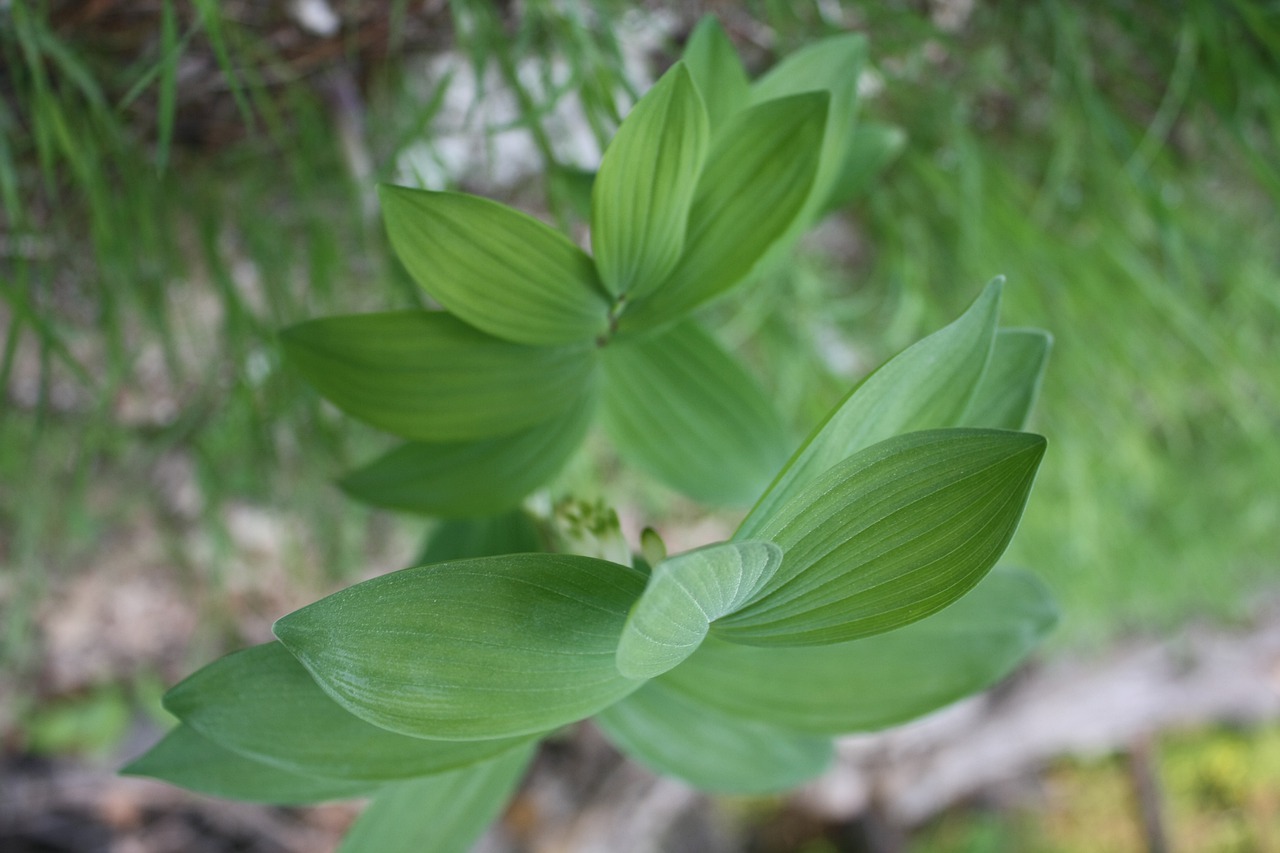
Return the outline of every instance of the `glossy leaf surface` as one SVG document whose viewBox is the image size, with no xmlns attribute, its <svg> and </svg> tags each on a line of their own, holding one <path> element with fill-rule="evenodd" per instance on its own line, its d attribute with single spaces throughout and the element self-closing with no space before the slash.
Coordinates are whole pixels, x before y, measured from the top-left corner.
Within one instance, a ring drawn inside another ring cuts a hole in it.
<svg viewBox="0 0 1280 853">
<path fill-rule="evenodd" d="M 309 321 L 286 330 L 281 337 L 290 360 L 319 392 L 348 414 L 400 436 L 423 442 L 473 441 L 513 433 L 565 413 L 580 401 L 590 382 L 595 363 L 593 348 L 535 347 L 506 342 L 486 334 L 444 312 L 400 311 L 394 312 L 330 317 Z"/>
<path fill-rule="evenodd" d="M 900 627 L 942 609 L 974 586 L 1002 554 L 1016 528 L 1046 444 L 1042 437 L 1025 433 L 954 429 L 912 433 L 872 445 L 816 479 L 762 524 L 752 537 L 773 541 L 784 549 L 784 562 L 757 600 L 713 625 L 713 632 L 725 640 L 765 645 L 798 645 L 842 642 Z"/>
<path fill-rule="evenodd" d="M 350 587 L 278 620 L 275 634 L 299 658 L 324 689 L 355 714 L 379 726 L 409 735 L 465 740 L 532 734 L 584 718 L 632 691 L 639 684 L 618 674 L 615 663 L 616 647 L 630 608 L 644 589 L 645 577 L 631 568 L 584 556 L 531 554 L 463 560 L 402 570 Z"/>
<path fill-rule="evenodd" d="M 466 853 L 500 813 L 519 782 L 532 755 L 532 749 L 522 749 L 494 760 L 452 772 L 385 785 L 377 794 L 345 837 L 337 853 Z"/>
<path fill-rule="evenodd" d="M 525 738 L 465 742 L 421 739 L 391 732 L 371 724 L 344 710 L 319 687 L 300 663 L 279 643 L 268 643 L 234 653 L 207 665 L 169 691 L 164 705 L 185 723 L 222 746 L 257 760 L 292 772 L 339 779 L 376 781 L 407 778 L 448 770 L 493 757 L 523 744 Z"/>
<path fill-rule="evenodd" d="M 685 66 L 679 62 L 632 108 L 605 152 L 593 189 L 591 241 L 602 281 L 610 292 L 636 298 L 658 286 L 679 260 L 698 176 L 708 149 L 710 132 L 702 99 Z"/>
<path fill-rule="evenodd" d="M 512 208 L 476 196 L 381 185 L 379 194 L 389 237 L 398 257 L 418 284 L 461 320 L 495 337 L 522 344 L 555 345 L 591 342 L 606 330 L 609 305 L 590 257 L 563 235 L 538 220 Z"/>
<path fill-rule="evenodd" d="M 681 57 L 702 96 L 713 134 L 724 126 L 729 118 L 747 105 L 750 94 L 749 80 L 734 46 L 714 16 L 708 15 L 700 20 L 690 35 Z"/>
<path fill-rule="evenodd" d="M 961 421 L 966 426 L 1019 430 L 1025 426 L 1038 395 L 1052 344 L 1052 338 L 1048 333 L 1037 329 L 1000 329 L 996 336 L 990 362 Z"/>
<path fill-rule="evenodd" d="M 648 296 L 633 303 L 619 318 L 620 330 L 642 330 L 673 322 L 743 279 L 774 242 L 790 228 L 807 200 L 817 167 L 827 112 L 827 93 L 812 93 L 765 102 L 735 114 L 717 137 L 698 182 L 681 259 L 666 281 Z"/>
<path fill-rule="evenodd" d="M 696 500 L 719 505 L 745 505 L 757 496 L 785 458 L 787 441 L 785 429 L 776 409 L 755 380 L 698 325 L 688 322 L 656 335 L 612 343 L 602 350 L 605 374 L 602 390 L 604 427 L 625 457 L 632 463 Z"/>
<path fill-rule="evenodd" d="M 633 678 L 653 678 L 677 665 L 695 651 L 705 637 L 712 622 L 735 611 L 752 598 L 782 564 L 782 550 L 772 543 L 747 541 L 713 545 L 664 559 L 655 565 L 644 593 L 634 606 L 628 619 L 617 652 L 618 669 L 623 675 Z"/>
<path fill-rule="evenodd" d="M 553 477 L 581 444 L 595 409 L 593 396 L 587 396 L 562 414 L 518 433 L 470 442 L 414 443 L 403 444 L 343 478 L 339 484 L 350 496 L 372 505 L 442 517 L 479 516 L 499 513 L 519 504 L 523 498 Z"/>
<path fill-rule="evenodd" d="M 690 659 L 655 682 L 665 684 L 721 711 L 811 734 L 836 734 L 877 729 L 910 720 L 993 685 L 1014 669 L 1056 623 L 1056 609 L 1043 583 L 1024 573 L 1000 569 L 991 572 L 974 590 L 949 607 L 921 621 L 884 634 L 835 645 L 798 648 L 758 647 L 708 639 Z"/>
<path fill-rule="evenodd" d="M 791 732 L 766 723 L 752 720 L 703 704 L 660 680 L 650 682 L 617 704 L 603 711 L 596 719 L 608 736 L 619 748 L 656 772 L 674 775 L 699 788 L 722 793 L 755 794 L 785 790 L 821 774 L 831 762 L 833 753 L 830 738 Z"/>
<path fill-rule="evenodd" d="M 999 280 L 992 282 L 960 318 L 889 360 L 859 384 L 817 429 L 784 468 L 739 529 L 737 536 L 754 539 L 762 522 L 832 466 L 874 443 L 907 432 L 958 425 L 986 368 L 996 331 L 1002 285 Z"/>
<path fill-rule="evenodd" d="M 172 730 L 146 753 L 120 771 L 126 775 L 145 776 L 163 780 L 195 792 L 232 799 L 286 805 L 304 804 L 366 796 L 379 788 L 376 783 L 321 778 L 299 774 L 251 759 L 218 745 L 189 726 L 181 725 Z"/>
</svg>

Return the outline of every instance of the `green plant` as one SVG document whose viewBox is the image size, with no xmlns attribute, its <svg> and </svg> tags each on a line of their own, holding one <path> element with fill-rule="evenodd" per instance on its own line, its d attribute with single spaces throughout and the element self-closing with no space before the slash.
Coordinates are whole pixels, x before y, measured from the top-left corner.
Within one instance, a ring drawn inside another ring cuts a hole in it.
<svg viewBox="0 0 1280 853">
<path fill-rule="evenodd" d="M 371 502 L 457 517 L 422 565 L 355 585 L 278 620 L 275 642 L 240 651 L 207 666 L 171 690 L 164 701 L 182 723 L 129 769 L 213 794 L 281 803 L 371 795 L 374 801 L 347 839 L 345 850 L 462 849 L 494 817 L 542 736 L 593 715 L 616 745 L 645 764 L 714 791 L 755 792 L 785 789 L 819 773 L 830 762 L 832 736 L 907 720 L 993 683 L 1017 664 L 1055 621 L 1047 591 L 1030 575 L 992 568 L 1014 534 L 1046 443 L 1023 431 L 1049 349 L 1044 332 L 997 327 L 1002 284 L 991 283 L 961 318 L 893 358 L 854 389 L 791 457 L 781 421 L 754 382 L 688 314 L 766 263 L 848 187 L 860 147 L 852 116 L 861 40 L 844 36 L 799 52 L 752 87 L 719 29 L 704 23 L 679 62 L 630 113 L 607 153 L 593 190 L 592 257 L 539 221 L 480 198 L 387 187 L 382 199 L 393 244 L 412 275 L 447 309 L 327 318 L 292 328 L 285 337 L 290 357 L 326 397 L 353 415 L 410 441 L 345 480 L 348 490 Z M 670 557 L 656 535 L 646 534 L 641 556 L 610 559 L 544 551 L 515 506 L 563 462 L 585 431 L 598 397 L 606 428 L 627 458 L 697 498 L 755 504 L 730 540 Z"/>
</svg>

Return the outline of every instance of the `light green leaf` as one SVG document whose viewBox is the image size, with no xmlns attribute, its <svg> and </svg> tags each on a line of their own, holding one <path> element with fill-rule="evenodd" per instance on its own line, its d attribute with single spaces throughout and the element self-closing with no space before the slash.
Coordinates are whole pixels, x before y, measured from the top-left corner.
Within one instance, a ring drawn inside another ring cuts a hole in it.
<svg viewBox="0 0 1280 853">
<path fill-rule="evenodd" d="M 121 774 L 157 778 L 196 792 L 224 798 L 285 805 L 294 805 L 367 796 L 378 788 L 378 784 L 365 781 L 327 779 L 290 772 L 246 757 L 220 746 L 186 725 L 179 725 L 146 753 L 122 769 Z"/>
<path fill-rule="evenodd" d="M 497 516 L 447 520 L 440 523 L 429 534 L 424 549 L 415 564 L 420 565 L 477 557 L 497 556 L 518 553 L 540 552 L 548 550 L 537 521 L 521 508 Z"/>
<path fill-rule="evenodd" d="M 835 734 L 878 729 L 910 720 L 991 686 L 1009 674 L 1055 625 L 1057 613 L 1049 593 L 1037 579 L 1025 573 L 996 569 L 958 602 L 923 620 L 890 632 L 846 643 L 818 647 L 786 648 L 747 646 L 709 638 L 685 663 L 655 681 L 725 713 L 812 734 Z"/>
<path fill-rule="evenodd" d="M 188 725 L 220 745 L 248 757 L 291 772 L 338 779 L 375 781 L 408 778 L 453 769 L 501 754 L 528 742 L 526 738 L 460 742 L 412 737 L 387 731 L 346 712 L 326 694 L 280 643 L 270 643 L 235 652 L 208 665 L 168 691 L 164 706 Z"/>
<path fill-rule="evenodd" d="M 901 352 L 870 375 L 844 399 L 792 457 L 740 527 L 737 536 L 754 539 L 761 524 L 822 473 L 863 448 L 898 434 L 933 428 L 957 426 L 986 368 L 995 335 L 1003 281 L 999 278 L 989 284 L 969 309 L 957 320 Z"/>
<path fill-rule="evenodd" d="M 733 612 L 752 598 L 782 563 L 782 550 L 772 543 L 747 541 L 713 545 L 665 559 L 656 564 L 644 593 L 634 606 L 626 623 L 617 652 L 617 667 L 623 675 L 633 678 L 653 678 L 674 667 L 693 653 L 707 634 L 711 622 Z"/>
<path fill-rule="evenodd" d="M 293 326 L 280 334 L 291 361 L 319 392 L 348 414 L 402 437 L 425 442 L 473 441 L 513 433 L 561 415 L 579 403 L 591 381 L 595 364 L 594 347 L 536 347 L 510 343 L 488 335 L 443 312 L 401 311 L 322 318 Z"/>
<path fill-rule="evenodd" d="M 493 515 L 515 506 L 531 492 L 552 478 L 580 445 L 595 409 L 593 395 L 586 396 L 564 413 L 531 428 L 505 436 L 469 442 L 419 443 L 403 444 L 343 478 L 339 484 L 350 496 L 372 505 L 443 517 Z"/>
<path fill-rule="evenodd" d="M 743 505 L 759 494 L 785 458 L 788 441 L 783 423 L 771 401 L 751 376 L 698 325 L 690 321 L 657 335 L 614 342 L 602 350 L 605 373 L 602 420 L 606 430 L 626 459 L 698 501 L 721 505 Z"/>
<path fill-rule="evenodd" d="M 532 756 L 532 748 L 525 748 L 488 762 L 448 773 L 386 785 L 377 794 L 345 837 L 337 853 L 466 853 L 475 841 L 498 816 L 519 782 Z"/>
<path fill-rule="evenodd" d="M 593 188 L 591 240 L 600 276 L 609 291 L 632 299 L 651 291 L 669 274 L 680 256 L 697 179 L 706 155 L 710 134 L 702 99 L 683 64 L 678 63 L 633 107 L 606 150 Z"/>
<path fill-rule="evenodd" d="M 712 632 L 723 639 L 757 645 L 796 645 L 837 643 L 897 628 L 942 609 L 974 586 L 1004 551 L 1017 526 L 1046 443 L 1039 435 L 999 431 L 956 429 L 912 433 L 887 440 L 861 451 L 818 478 L 761 525 L 751 538 L 772 540 L 785 550 L 783 564 L 754 602 L 713 624 Z"/>
<path fill-rule="evenodd" d="M 752 86 L 751 101 L 758 104 L 781 98 L 820 91 L 829 94 L 829 105 L 821 143 L 820 156 L 811 191 L 802 210 L 774 251 L 787 247 L 814 223 L 840 177 L 847 156 L 858 98 L 858 82 L 866 60 L 867 44 L 865 37 L 859 34 L 843 34 L 818 41 L 787 56 Z"/>
<path fill-rule="evenodd" d="M 746 106 L 750 95 L 749 80 L 734 46 L 715 17 L 707 14 L 694 28 L 684 48 L 682 59 L 701 94 L 713 133 L 718 132 L 731 116 Z"/>
<path fill-rule="evenodd" d="M 1052 338 L 1048 333 L 1037 329 L 1000 329 L 996 336 L 990 362 L 961 421 L 966 426 L 1019 430 L 1025 426 L 1038 395 L 1052 344 Z"/>
<path fill-rule="evenodd" d="M 402 570 L 350 587 L 280 619 L 273 630 L 331 696 L 353 713 L 381 727 L 409 735 L 462 740 L 494 738 L 537 733 L 587 717 L 635 689 L 639 683 L 619 675 L 615 663 L 616 647 L 631 606 L 644 589 L 644 576 L 631 568 L 591 558 L 565 555 L 528 554 L 463 560 Z"/>
<path fill-rule="evenodd" d="M 796 733 L 765 723 L 746 719 L 693 699 L 661 680 L 650 682 L 595 718 L 608 737 L 623 751 L 656 772 L 674 775 L 701 789 L 730 794 L 760 794 L 790 789 L 822 773 L 831 762 L 833 753 L 830 738 Z"/>
<path fill-rule="evenodd" d="M 905 146 L 907 136 L 900 128 L 879 123 L 863 122 L 853 119 L 853 126 L 848 135 L 841 165 L 822 204 L 823 212 L 829 212 L 844 206 L 867 191 L 873 180 L 897 158 Z"/>
<path fill-rule="evenodd" d="M 607 331 L 609 304 L 591 259 L 568 238 L 536 219 L 514 209 L 480 197 L 383 185 L 378 188 L 387 229 L 394 250 L 414 280 L 446 308 L 470 325 L 499 338 L 521 344 L 556 345 L 591 342 Z"/>
<path fill-rule="evenodd" d="M 672 322 L 744 279 L 772 244 L 790 228 L 807 200 L 818 164 L 826 118 L 828 96 L 819 92 L 770 101 L 736 113 L 717 137 L 698 182 L 681 259 L 666 281 L 649 296 L 634 301 L 618 320 L 620 331 L 646 330 Z"/>
</svg>

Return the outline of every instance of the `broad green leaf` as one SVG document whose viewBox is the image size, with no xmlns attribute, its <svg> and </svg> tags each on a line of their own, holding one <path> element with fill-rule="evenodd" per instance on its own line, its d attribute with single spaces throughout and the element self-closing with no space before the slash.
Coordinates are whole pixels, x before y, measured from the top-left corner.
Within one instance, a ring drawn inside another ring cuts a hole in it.
<svg viewBox="0 0 1280 853">
<path fill-rule="evenodd" d="M 692 654 L 707 634 L 711 622 L 733 612 L 750 600 L 782 563 L 782 550 L 774 543 L 745 541 L 713 545 L 665 559 L 656 564 L 644 593 L 634 606 L 626 623 L 617 652 L 618 669 L 623 675 L 633 678 L 653 678 L 671 669 Z"/>
<path fill-rule="evenodd" d="M 299 662 L 279 643 L 268 643 L 237 652 L 211 663 L 168 691 L 164 705 L 185 723 L 220 745 L 255 760 L 296 773 L 339 779 L 374 781 L 409 778 L 457 768 L 504 753 L 525 743 L 526 738 L 460 742 L 409 737 L 374 726 L 343 709 L 322 691 Z"/>
<path fill-rule="evenodd" d="M 720 711 L 802 732 L 827 735 L 878 729 L 910 720 L 991 686 L 1010 673 L 1052 628 L 1056 621 L 1056 610 L 1045 586 L 1029 574 L 999 569 L 992 571 L 973 591 L 939 613 L 898 630 L 850 642 L 818 647 L 788 648 L 749 646 L 709 639 L 683 664 L 652 683 L 666 685 Z"/>
<path fill-rule="evenodd" d="M 785 428 L 773 404 L 752 377 L 698 325 L 690 321 L 657 335 L 613 342 L 602 350 L 605 378 L 602 384 L 603 425 L 624 456 L 631 462 L 696 500 L 717 505 L 743 505 L 759 494 L 785 458 L 788 443 Z"/>
<path fill-rule="evenodd" d="M 534 734 L 587 717 L 635 689 L 639 683 L 617 673 L 615 651 L 630 608 L 644 589 L 644 576 L 631 568 L 591 558 L 565 555 L 529 554 L 455 561 L 402 570 L 350 587 L 278 620 L 274 632 L 328 692 L 350 711 L 382 728 L 415 736 L 467 740 Z"/>
<path fill-rule="evenodd" d="M 762 103 L 735 114 L 716 139 L 697 185 L 682 257 L 671 274 L 651 295 L 634 301 L 618 320 L 620 331 L 645 330 L 672 322 L 741 281 L 775 241 L 788 231 L 808 198 L 818 163 L 825 124 L 828 98 L 827 93 L 810 93 Z"/>
<path fill-rule="evenodd" d="M 867 41 L 861 34 L 845 34 L 821 40 L 787 56 L 752 86 L 751 101 L 758 104 L 789 96 L 820 91 L 830 95 L 818 164 L 810 193 L 802 210 L 779 243 L 777 251 L 791 243 L 814 223 L 840 177 L 847 157 L 858 99 L 858 83 L 867 54 Z"/>
<path fill-rule="evenodd" d="M 350 496 L 372 505 L 442 517 L 492 515 L 518 505 L 523 498 L 553 477 L 582 442 L 594 410 L 594 396 L 588 395 L 567 411 L 534 427 L 509 435 L 469 442 L 406 443 L 343 478 L 339 484 Z"/>
<path fill-rule="evenodd" d="M 713 624 L 713 633 L 725 640 L 762 645 L 832 644 L 891 630 L 939 611 L 972 588 L 995 563 L 1015 531 L 1046 444 L 1042 436 L 1014 432 L 954 429 L 912 433 L 889 439 L 860 452 L 815 480 L 762 524 L 751 538 L 771 540 L 784 549 L 784 562 L 754 602 Z"/>
<path fill-rule="evenodd" d="M 463 194 L 382 185 L 378 188 L 387 229 L 394 250 L 416 282 L 453 314 L 474 327 L 502 339 L 522 344 L 555 345 L 591 342 L 607 331 L 609 304 L 590 258 L 568 238 L 529 215 L 487 199 Z"/>
<path fill-rule="evenodd" d="M 251 759 L 220 746 L 186 725 L 178 725 L 146 753 L 122 769 L 121 774 L 157 778 L 196 792 L 225 798 L 275 804 L 294 805 L 367 796 L 378 788 L 378 784 L 365 781 L 327 779 L 295 773 Z"/>
<path fill-rule="evenodd" d="M 736 50 L 716 18 L 710 15 L 701 19 L 692 32 L 684 48 L 682 59 L 702 95 L 710 126 L 714 133 L 724 126 L 729 118 L 747 105 L 750 94 L 749 81 Z"/>
<path fill-rule="evenodd" d="M 762 523 L 821 474 L 859 450 L 898 434 L 926 429 L 957 426 L 983 374 L 991 352 L 999 311 L 1002 282 L 999 278 L 989 284 L 969 309 L 957 320 L 901 352 L 866 378 L 839 404 L 786 465 L 740 527 L 737 536 L 754 539 Z"/>
<path fill-rule="evenodd" d="M 328 317 L 301 323 L 280 334 L 289 359 L 319 392 L 348 414 L 402 437 L 425 442 L 473 441 L 513 433 L 563 414 L 578 404 L 590 384 L 595 364 L 594 347 L 532 347 L 493 338 L 445 312 L 399 311 L 386 313 Z"/>
<path fill-rule="evenodd" d="M 519 782 L 532 756 L 532 749 L 521 749 L 490 761 L 452 772 L 385 785 L 377 794 L 344 838 L 338 853 L 466 853 L 475 841 L 498 816 Z"/>
<path fill-rule="evenodd" d="M 593 187 L 591 240 L 600 276 L 609 292 L 632 299 L 653 290 L 675 266 L 681 252 L 697 179 L 706 155 L 710 134 L 702 99 L 683 64 L 678 63 L 633 107 L 607 148 Z"/>
<path fill-rule="evenodd" d="M 1036 329 L 1000 329 L 996 336 L 990 362 L 961 421 L 966 426 L 1019 430 L 1025 426 L 1040 388 L 1052 343 L 1049 333 Z"/>
<path fill-rule="evenodd" d="M 518 553 L 540 552 L 548 550 L 537 521 L 522 509 L 516 509 L 501 515 L 476 518 L 447 520 L 440 523 L 431 531 L 416 564 L 421 565 L 469 558 L 495 556 Z"/>
<path fill-rule="evenodd" d="M 847 138 L 840 170 L 833 180 L 822 205 L 824 213 L 843 207 L 866 192 L 874 179 L 898 157 L 906 143 L 906 135 L 900 128 L 879 123 L 863 122 L 853 119 L 853 126 Z"/>
<path fill-rule="evenodd" d="M 831 741 L 826 737 L 795 733 L 766 723 L 742 718 L 691 698 L 661 680 L 650 682 L 595 718 L 606 734 L 623 751 L 657 772 L 674 775 L 701 789 L 731 794 L 758 794 L 786 790 L 815 777 L 829 766 L 833 753 Z"/>
</svg>

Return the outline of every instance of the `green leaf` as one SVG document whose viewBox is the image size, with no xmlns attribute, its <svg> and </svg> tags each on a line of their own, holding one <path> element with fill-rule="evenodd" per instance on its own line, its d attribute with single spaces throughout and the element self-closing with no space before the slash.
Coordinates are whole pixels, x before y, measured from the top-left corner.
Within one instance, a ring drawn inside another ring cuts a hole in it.
<svg viewBox="0 0 1280 853">
<path fill-rule="evenodd" d="M 591 380 L 595 363 L 593 347 L 535 347 L 510 343 L 488 335 L 443 312 L 399 311 L 323 318 L 293 326 L 280 334 L 289 359 L 319 392 L 348 414 L 402 437 L 425 442 L 473 441 L 513 433 L 563 414 L 579 403 Z"/>
<path fill-rule="evenodd" d="M 403 444 L 343 478 L 339 484 L 352 498 L 377 506 L 444 517 L 492 515 L 518 505 L 522 499 L 555 475 L 581 443 L 595 409 L 593 396 L 586 396 L 567 411 L 537 426 L 509 435 L 469 442 L 415 443 Z"/>
<path fill-rule="evenodd" d="M 528 554 L 465 560 L 402 570 L 350 587 L 280 619 L 275 625 L 276 636 L 298 657 L 325 690 L 349 710 L 380 727 L 415 736 L 465 740 L 534 734 L 587 717 L 635 689 L 639 684 L 618 674 L 614 654 L 630 608 L 644 589 L 644 576 L 631 568 L 591 558 L 565 555 Z"/>
<path fill-rule="evenodd" d="M 596 719 L 606 734 L 620 749 L 656 772 L 674 775 L 701 789 L 734 794 L 759 794 L 787 790 L 822 773 L 832 761 L 833 749 L 829 738 L 792 732 L 766 723 L 748 720 L 691 698 L 662 680 L 649 682 L 634 693 L 599 714 Z"/>
<path fill-rule="evenodd" d="M 337 853 L 466 853 L 474 842 L 498 816 L 520 780 L 532 756 L 532 749 L 527 747 L 491 761 L 448 773 L 386 785 L 377 794 L 345 837 Z"/>
<path fill-rule="evenodd" d="M 940 610 L 972 588 L 995 563 L 1015 531 L 1046 444 L 1041 436 L 1014 432 L 954 429 L 912 433 L 887 440 L 861 451 L 818 478 L 765 521 L 751 538 L 772 540 L 785 550 L 783 564 L 754 602 L 713 624 L 713 632 L 722 639 L 760 645 L 832 644 L 891 630 Z"/>
<path fill-rule="evenodd" d="M 681 252 L 697 179 L 706 155 L 710 133 L 703 102 L 684 64 L 678 63 L 633 107 L 606 150 L 593 188 L 591 240 L 601 278 L 610 292 L 633 298 L 653 290 L 675 266 Z"/>
<path fill-rule="evenodd" d="M 991 686 L 1009 674 L 1055 626 L 1057 615 L 1049 592 L 1034 576 L 997 568 L 970 593 L 940 612 L 898 630 L 846 643 L 818 647 L 788 648 L 749 646 L 709 639 L 687 661 L 652 684 L 664 684 L 720 711 L 802 732 L 827 735 L 878 729 L 910 720 Z"/>
<path fill-rule="evenodd" d="M 692 654 L 706 636 L 711 622 L 733 612 L 749 601 L 772 576 L 782 562 L 782 550 L 772 543 L 747 541 L 713 545 L 665 559 L 655 565 L 644 593 L 631 610 L 617 650 L 617 666 L 622 675 L 633 678 L 653 678 L 671 669 Z"/>
<path fill-rule="evenodd" d="M 961 420 L 965 426 L 1019 430 L 1025 426 L 1038 395 L 1052 344 L 1052 337 L 1046 332 L 1036 329 L 1000 329 L 996 336 L 990 362 Z"/>
<path fill-rule="evenodd" d="M 457 768 L 504 753 L 525 743 L 527 738 L 461 742 L 410 737 L 384 730 L 347 712 L 324 693 L 298 661 L 280 643 L 268 643 L 234 653 L 209 664 L 168 691 L 164 706 L 188 725 L 220 745 L 253 759 L 295 773 L 339 779 L 374 781 L 409 778 Z"/>
<path fill-rule="evenodd" d="M 723 127 L 729 118 L 747 105 L 750 94 L 748 77 L 734 46 L 714 16 L 706 15 L 694 28 L 684 48 L 682 59 L 700 92 L 713 134 Z"/>
<path fill-rule="evenodd" d="M 690 321 L 657 335 L 614 342 L 602 350 L 604 368 L 602 424 L 620 450 L 631 462 L 696 500 L 717 505 L 744 505 L 760 493 L 786 456 L 787 432 L 771 400 L 748 373 L 699 326 Z"/>
<path fill-rule="evenodd" d="M 818 163 L 825 124 L 828 96 L 824 93 L 812 93 L 766 102 L 737 113 L 717 137 L 697 185 L 682 257 L 669 277 L 651 295 L 634 301 L 619 319 L 619 330 L 627 331 L 649 329 L 672 322 L 744 279 L 772 244 L 790 228 L 808 198 Z"/>
<path fill-rule="evenodd" d="M 521 344 L 558 345 L 593 341 L 607 330 L 609 303 L 590 258 L 568 238 L 531 216 L 487 199 L 456 193 L 426 191 L 381 184 L 379 191 L 387 229 L 394 250 L 416 282 L 461 320 L 496 337 Z"/>
<path fill-rule="evenodd" d="M 822 204 L 823 212 L 829 212 L 844 206 L 867 191 L 873 180 L 897 158 L 905 146 L 907 136 L 899 127 L 877 123 L 863 123 L 853 118 L 853 126 L 848 135 L 841 165 Z"/>
<path fill-rule="evenodd" d="M 858 451 L 890 437 L 907 432 L 958 425 L 988 363 L 996 330 L 1002 287 L 1001 278 L 990 283 L 962 317 L 903 351 L 867 377 L 839 404 L 789 461 L 737 531 L 741 538 L 755 538 L 761 524 L 821 474 Z"/>
<path fill-rule="evenodd" d="M 477 557 L 497 556 L 516 553 L 540 552 L 548 550 L 537 521 L 521 508 L 498 516 L 447 520 L 440 523 L 431 531 L 424 549 L 415 564 L 421 565 Z"/>
<path fill-rule="evenodd" d="M 378 788 L 377 784 L 364 781 L 327 779 L 295 773 L 253 760 L 220 746 L 186 725 L 179 725 L 146 753 L 122 769 L 121 774 L 157 778 L 196 792 L 224 798 L 285 805 L 294 805 L 366 796 Z"/>
<path fill-rule="evenodd" d="M 866 60 L 867 44 L 865 37 L 859 34 L 843 34 L 818 41 L 787 56 L 752 86 L 751 101 L 758 104 L 803 93 L 824 92 L 830 96 L 821 142 L 820 155 L 811 190 L 803 208 L 774 251 L 789 245 L 813 224 L 840 177 L 848 152 L 858 98 L 857 84 Z"/>
</svg>

